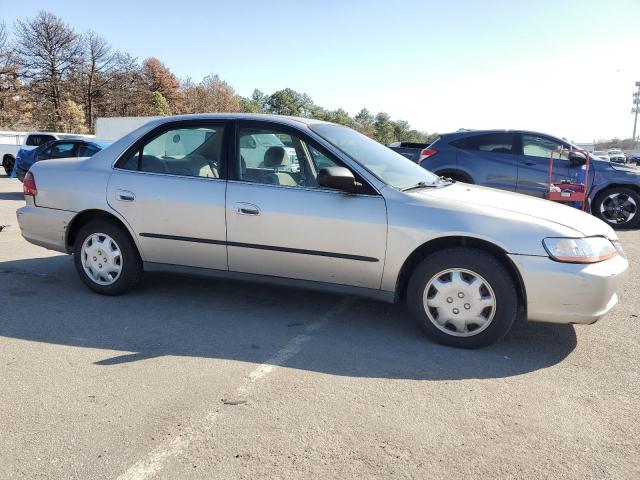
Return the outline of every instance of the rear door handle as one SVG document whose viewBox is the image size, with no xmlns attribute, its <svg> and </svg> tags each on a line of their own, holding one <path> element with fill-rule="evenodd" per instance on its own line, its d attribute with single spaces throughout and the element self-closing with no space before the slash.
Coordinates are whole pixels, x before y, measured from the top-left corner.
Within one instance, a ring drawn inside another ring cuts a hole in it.
<svg viewBox="0 0 640 480">
<path fill-rule="evenodd" d="M 118 189 L 117 191 L 116 189 L 116 198 L 121 201 L 124 201 L 131 202 L 135 200 L 135 195 L 132 191 Z"/>
<path fill-rule="evenodd" d="M 258 206 L 250 203 L 238 202 L 234 204 L 237 214 L 245 215 L 249 215 L 256 216 L 260 214 L 260 210 Z"/>
</svg>

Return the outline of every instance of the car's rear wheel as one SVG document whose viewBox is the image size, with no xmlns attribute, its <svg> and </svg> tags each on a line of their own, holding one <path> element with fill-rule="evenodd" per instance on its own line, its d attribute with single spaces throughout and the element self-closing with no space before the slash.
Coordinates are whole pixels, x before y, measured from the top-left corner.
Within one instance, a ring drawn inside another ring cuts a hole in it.
<svg viewBox="0 0 640 480">
<path fill-rule="evenodd" d="M 640 195 L 635 191 L 631 189 L 622 187 L 617 187 L 605 191 L 597 196 L 592 207 L 592 211 L 596 216 L 612 226 L 614 228 L 636 228 L 640 222 L 640 212 L 637 211 L 640 206 Z"/>
<path fill-rule="evenodd" d="M 515 284 L 509 272 L 493 255 L 478 249 L 458 247 L 434 253 L 425 258 L 416 268 L 409 282 L 407 293 L 407 301 L 409 309 L 424 332 L 431 338 L 439 343 L 462 348 L 479 348 L 487 346 L 501 339 L 511 328 L 517 316 L 518 308 L 518 297 Z"/>
<path fill-rule="evenodd" d="M 84 225 L 77 234 L 74 246 L 74 261 L 76 269 L 82 280 L 91 290 L 104 295 L 119 295 L 133 288 L 139 281 L 143 273 L 142 262 L 135 245 L 126 232 L 119 226 L 112 222 L 103 220 L 96 220 Z"/>
<path fill-rule="evenodd" d="M 12 157 L 8 155 L 4 157 L 3 162 L 3 167 L 5 171 L 8 176 L 11 176 L 14 167 L 15 159 Z"/>
</svg>

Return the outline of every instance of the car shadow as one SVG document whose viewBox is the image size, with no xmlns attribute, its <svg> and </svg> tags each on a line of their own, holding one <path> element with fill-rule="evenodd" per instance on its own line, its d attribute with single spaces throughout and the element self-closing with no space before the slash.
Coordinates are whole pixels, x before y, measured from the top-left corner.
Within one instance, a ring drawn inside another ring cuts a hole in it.
<svg viewBox="0 0 640 480">
<path fill-rule="evenodd" d="M 0 192 L 0 200 L 24 200 L 24 194 L 21 192 Z"/>
<path fill-rule="evenodd" d="M 408 317 L 403 307 L 368 300 L 253 283 L 157 273 L 146 275 L 140 287 L 127 295 L 107 298 L 90 292 L 77 277 L 71 256 L 60 256 L 0 262 L 0 274 L 3 286 L 0 293 L 0 336 L 32 341 L 104 350 L 104 357 L 94 362 L 105 367 L 163 356 L 187 356 L 235 360 L 257 364 L 266 362 L 291 339 L 299 335 L 309 336 L 302 351 L 286 362 L 286 367 L 343 376 L 430 380 L 453 380 L 469 378 L 499 378 L 522 374 L 553 366 L 568 356 L 576 346 L 576 333 L 570 325 L 523 324 L 516 326 L 508 336 L 497 344 L 486 349 L 473 351 L 448 348 L 429 341 Z M 349 302 L 346 310 L 331 317 L 327 326 L 310 332 L 309 325 L 328 318 L 328 312 L 343 301 Z"/>
</svg>

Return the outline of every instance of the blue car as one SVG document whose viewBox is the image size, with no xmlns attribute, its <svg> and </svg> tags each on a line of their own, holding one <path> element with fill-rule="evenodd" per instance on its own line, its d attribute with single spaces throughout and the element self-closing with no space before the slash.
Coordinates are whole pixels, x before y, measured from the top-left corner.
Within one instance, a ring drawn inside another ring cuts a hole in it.
<svg viewBox="0 0 640 480">
<path fill-rule="evenodd" d="M 494 130 L 476 131 L 467 130 L 442 135 L 426 149 L 422 151 L 420 165 L 436 174 L 456 180 L 541 197 L 548 191 L 550 154 L 562 146 L 566 152 L 554 161 L 552 182 L 556 183 L 563 180 L 578 181 L 580 176 L 584 177 L 584 157 L 570 151 L 579 148 L 566 141 L 541 133 L 528 131 Z M 589 177 L 587 182 L 592 213 L 615 228 L 634 228 L 640 224 L 640 169 L 612 163 L 590 155 Z"/>
<path fill-rule="evenodd" d="M 24 177 L 34 163 L 45 160 L 52 159 L 66 158 L 89 157 L 111 144 L 111 142 L 80 139 L 64 139 L 58 140 L 50 141 L 41 145 L 34 149 L 22 149 L 17 153 L 14 169 L 15 174 L 20 181 L 23 181 Z"/>
</svg>

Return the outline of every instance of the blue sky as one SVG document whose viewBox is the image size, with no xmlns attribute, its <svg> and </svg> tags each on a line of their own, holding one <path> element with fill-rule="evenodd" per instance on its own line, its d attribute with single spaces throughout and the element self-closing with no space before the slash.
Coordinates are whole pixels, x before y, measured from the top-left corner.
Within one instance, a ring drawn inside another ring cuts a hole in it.
<svg viewBox="0 0 640 480">
<path fill-rule="evenodd" d="M 92 29 L 107 38 L 116 49 L 126 51 L 141 59 L 155 55 L 181 78 L 189 76 L 197 81 L 207 74 L 217 73 L 244 96 L 257 87 L 267 93 L 287 86 L 306 93 L 325 108 L 344 108 L 353 114 L 363 107 L 408 120 L 413 126 L 431 132 L 470 128 L 525 128 L 544 131 L 579 141 L 589 141 L 597 137 L 631 137 L 632 124 L 631 101 L 634 81 L 640 80 L 640 0 L 592 1 L 384 1 L 225 1 L 75 1 L 0 0 L 2 18 L 10 27 L 17 18 L 31 17 L 43 8 L 59 16 L 78 31 Z"/>
</svg>

